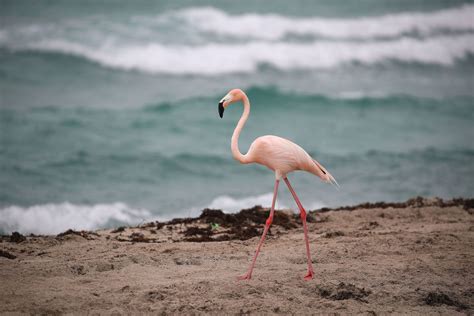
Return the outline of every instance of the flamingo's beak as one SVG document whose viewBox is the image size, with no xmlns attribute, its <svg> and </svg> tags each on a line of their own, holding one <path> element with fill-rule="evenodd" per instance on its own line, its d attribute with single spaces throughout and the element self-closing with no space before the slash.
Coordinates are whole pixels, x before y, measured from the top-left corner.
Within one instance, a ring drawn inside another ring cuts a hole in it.
<svg viewBox="0 0 474 316">
<path fill-rule="evenodd" d="M 223 105 L 224 101 L 221 101 L 220 103 L 219 101 L 218 110 L 219 115 L 222 119 L 224 111 L 224 107 Z"/>
</svg>

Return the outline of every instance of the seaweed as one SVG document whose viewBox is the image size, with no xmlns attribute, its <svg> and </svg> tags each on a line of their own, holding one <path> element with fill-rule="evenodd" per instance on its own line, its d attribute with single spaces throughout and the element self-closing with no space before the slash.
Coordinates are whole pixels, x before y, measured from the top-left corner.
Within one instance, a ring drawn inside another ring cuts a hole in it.
<svg viewBox="0 0 474 316">
<path fill-rule="evenodd" d="M 26 240 L 26 237 L 21 234 L 18 232 L 13 232 L 10 237 L 10 242 L 19 243 L 20 243 Z"/>
<path fill-rule="evenodd" d="M 117 233 L 125 231 L 126 227 L 122 226 L 119 227 L 111 231 L 111 233 Z"/>
<path fill-rule="evenodd" d="M 204 209 L 201 215 L 194 221 L 209 224 L 209 227 L 201 228 L 195 226 L 189 227 L 183 232 L 186 241 L 197 242 L 216 241 L 239 240 L 246 240 L 260 235 L 262 233 L 256 228 L 261 227 L 266 223 L 269 214 L 269 210 L 260 206 L 256 206 L 251 208 L 242 210 L 238 213 L 234 214 L 225 214 L 222 210 L 210 209 Z M 300 223 L 299 215 L 295 215 L 280 211 L 275 211 L 272 225 L 281 227 L 285 229 L 292 229 L 298 227 Z"/>
<path fill-rule="evenodd" d="M 378 208 L 382 209 L 391 208 L 404 208 L 411 207 L 415 208 L 431 206 L 435 206 L 443 208 L 448 207 L 458 206 L 462 206 L 465 210 L 471 213 L 470 210 L 474 208 L 474 199 L 468 198 L 454 198 L 450 200 L 444 200 L 438 197 L 432 198 L 425 198 L 418 196 L 408 200 L 404 202 L 367 202 L 352 206 L 345 206 L 333 208 L 321 208 L 318 212 L 323 212 L 344 210 L 348 210 L 350 211 L 358 209 L 371 209 Z"/>
</svg>

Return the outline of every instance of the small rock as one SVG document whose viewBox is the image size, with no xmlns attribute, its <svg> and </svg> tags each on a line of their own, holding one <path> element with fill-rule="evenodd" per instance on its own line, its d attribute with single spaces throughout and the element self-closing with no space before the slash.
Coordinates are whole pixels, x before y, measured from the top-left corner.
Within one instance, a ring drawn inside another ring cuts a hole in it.
<svg viewBox="0 0 474 316">
<path fill-rule="evenodd" d="M 174 262 L 178 265 L 199 265 L 201 264 L 200 261 L 193 258 L 174 258 Z"/>
<path fill-rule="evenodd" d="M 158 291 L 150 291 L 145 294 L 147 295 L 145 295 L 148 301 L 161 301 L 165 299 L 165 295 L 164 295 Z"/>
<path fill-rule="evenodd" d="M 114 265 L 110 263 L 102 262 L 97 264 L 96 269 L 98 272 L 102 272 L 109 271 L 114 269 Z"/>
<path fill-rule="evenodd" d="M 344 232 L 340 231 L 332 231 L 330 232 L 326 232 L 324 235 L 325 238 L 331 238 L 343 236 L 345 235 Z"/>
<path fill-rule="evenodd" d="M 86 274 L 86 270 L 84 266 L 82 265 L 73 265 L 70 267 L 73 273 L 79 275 L 84 275 Z"/>
</svg>

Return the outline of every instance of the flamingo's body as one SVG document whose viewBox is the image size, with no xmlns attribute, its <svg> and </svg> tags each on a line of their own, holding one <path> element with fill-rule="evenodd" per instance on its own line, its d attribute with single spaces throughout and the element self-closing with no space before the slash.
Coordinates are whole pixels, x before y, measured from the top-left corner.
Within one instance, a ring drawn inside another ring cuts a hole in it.
<svg viewBox="0 0 474 316">
<path fill-rule="evenodd" d="M 277 179 L 283 178 L 289 173 L 293 171 L 300 170 L 309 172 L 319 177 L 324 180 L 329 181 L 330 179 L 327 172 L 323 168 L 314 160 L 310 156 L 305 150 L 298 145 L 286 139 L 272 135 L 267 135 L 258 138 L 252 143 L 246 156 L 246 163 L 251 162 L 263 165 L 274 171 Z"/>
<path fill-rule="evenodd" d="M 250 279 L 256 259 L 272 221 L 274 214 L 274 208 L 278 189 L 279 181 L 283 178 L 294 198 L 300 210 L 300 214 L 303 224 L 306 246 L 308 262 L 308 273 L 305 277 L 306 280 L 312 279 L 314 273 L 310 254 L 306 220 L 306 212 L 300 202 L 287 177 L 287 174 L 293 171 L 300 170 L 309 172 L 319 177 L 324 181 L 338 186 L 336 181 L 328 171 L 315 160 L 302 148 L 298 145 L 286 139 L 276 136 L 268 135 L 257 138 L 251 145 L 246 155 L 244 155 L 239 151 L 238 144 L 238 139 L 241 131 L 250 113 L 250 104 L 247 96 L 241 89 L 233 89 L 220 101 L 218 110 L 221 118 L 226 107 L 230 104 L 238 101 L 242 101 L 244 106 L 244 111 L 236 127 L 232 136 L 231 147 L 232 153 L 234 158 L 243 164 L 252 163 L 257 163 L 265 166 L 274 171 L 276 179 L 275 184 L 272 205 L 269 217 L 266 222 L 265 228 L 248 272 L 239 279 Z"/>
</svg>

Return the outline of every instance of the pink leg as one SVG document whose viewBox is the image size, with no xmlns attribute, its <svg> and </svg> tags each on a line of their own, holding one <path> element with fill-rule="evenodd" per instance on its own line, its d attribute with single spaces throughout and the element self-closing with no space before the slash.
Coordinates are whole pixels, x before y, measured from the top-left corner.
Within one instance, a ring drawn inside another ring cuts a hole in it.
<svg viewBox="0 0 474 316">
<path fill-rule="evenodd" d="M 274 188 L 274 191 L 272 203 L 270 214 L 266 222 L 264 230 L 254 256 L 251 264 L 247 273 L 237 278 L 240 280 L 249 279 L 251 279 L 252 274 L 255 263 L 261 247 L 264 241 L 269 228 L 273 220 L 274 215 L 274 211 L 277 194 L 279 182 L 279 180 L 276 180 Z"/>
<path fill-rule="evenodd" d="M 312 265 L 312 261 L 311 258 L 309 245 L 308 234 L 306 219 L 306 212 L 291 185 L 288 179 L 285 176 L 284 180 L 287 185 L 297 204 L 300 211 L 300 215 L 303 225 L 304 235 L 305 239 L 307 256 L 308 272 L 306 276 L 303 278 L 306 280 L 310 280 L 313 278 L 314 272 Z"/>
</svg>

